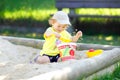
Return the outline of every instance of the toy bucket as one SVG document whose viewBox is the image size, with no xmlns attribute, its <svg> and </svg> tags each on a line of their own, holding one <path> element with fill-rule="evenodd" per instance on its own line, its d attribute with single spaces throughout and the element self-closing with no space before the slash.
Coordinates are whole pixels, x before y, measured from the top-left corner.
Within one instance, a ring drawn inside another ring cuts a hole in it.
<svg viewBox="0 0 120 80">
<path fill-rule="evenodd" d="M 57 46 L 60 51 L 60 56 L 62 60 L 63 61 L 71 59 L 74 59 L 74 55 L 76 50 L 76 44 L 74 43 L 63 43 L 61 44 L 60 44 Z"/>
<path fill-rule="evenodd" d="M 65 56 L 60 59 L 63 61 L 67 61 L 68 60 L 75 59 L 75 57 L 73 56 Z"/>
</svg>

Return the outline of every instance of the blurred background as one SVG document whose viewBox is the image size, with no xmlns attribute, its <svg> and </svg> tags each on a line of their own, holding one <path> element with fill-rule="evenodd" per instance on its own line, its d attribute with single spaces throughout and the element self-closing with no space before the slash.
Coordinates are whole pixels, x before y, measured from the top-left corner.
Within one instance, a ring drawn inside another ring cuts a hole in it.
<svg viewBox="0 0 120 80">
<path fill-rule="evenodd" d="M 51 25 L 48 24 L 48 20 L 51 16 L 51 14 L 54 14 L 57 10 L 57 8 L 55 6 L 55 0 L 11 0 L 0 0 L 0 35 L 7 36 L 23 37 L 30 38 L 40 39 L 44 39 L 43 36 L 44 31 Z M 80 18 L 74 22 L 71 23 L 74 25 L 70 26 L 74 29 L 71 31 L 70 29 L 70 31 L 73 36 L 76 32 L 76 31 L 80 30 L 84 33 L 82 41 L 81 39 L 77 42 L 87 43 L 102 44 L 111 45 L 115 45 L 119 46 L 120 44 L 120 20 L 119 18 L 115 19 L 111 18 Z M 75 10 L 77 14 L 87 14 L 106 15 L 120 15 L 120 8 L 115 9 L 113 8 L 110 9 L 106 8 L 104 9 L 100 8 L 96 9 L 90 8 L 80 8 Z M 69 9 L 68 8 L 64 8 L 63 11 L 66 11 L 64 12 L 69 13 Z"/>
</svg>

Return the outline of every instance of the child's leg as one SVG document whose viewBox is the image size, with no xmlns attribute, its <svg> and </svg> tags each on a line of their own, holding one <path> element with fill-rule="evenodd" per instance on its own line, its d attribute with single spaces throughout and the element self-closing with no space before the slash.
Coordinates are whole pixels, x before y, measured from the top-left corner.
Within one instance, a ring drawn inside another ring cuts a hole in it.
<svg viewBox="0 0 120 80">
<path fill-rule="evenodd" d="M 57 61 L 57 62 L 61 62 L 62 61 L 60 57 L 59 57 Z"/>
<path fill-rule="evenodd" d="M 49 57 L 47 56 L 38 56 L 36 60 L 36 63 L 41 64 L 46 63 L 50 63 Z"/>
</svg>

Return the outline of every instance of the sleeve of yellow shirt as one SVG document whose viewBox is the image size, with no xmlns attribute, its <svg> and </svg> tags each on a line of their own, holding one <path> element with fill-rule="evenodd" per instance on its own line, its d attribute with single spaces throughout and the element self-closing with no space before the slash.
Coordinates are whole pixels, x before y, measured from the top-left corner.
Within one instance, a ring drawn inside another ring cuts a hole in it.
<svg viewBox="0 0 120 80">
<path fill-rule="evenodd" d="M 49 34 L 49 38 L 50 37 L 55 35 L 50 33 L 54 32 L 53 31 L 51 27 L 49 27 L 46 31 L 44 34 L 44 37 L 45 39 L 48 38 L 46 34 L 47 31 L 47 34 Z"/>
<path fill-rule="evenodd" d="M 72 36 L 66 31 L 65 31 L 62 33 L 61 34 L 60 40 L 63 42 L 71 42 L 71 38 Z"/>
<path fill-rule="evenodd" d="M 60 37 L 60 40 L 64 42 L 71 42 L 71 39 L 63 38 L 65 37 Z"/>
</svg>

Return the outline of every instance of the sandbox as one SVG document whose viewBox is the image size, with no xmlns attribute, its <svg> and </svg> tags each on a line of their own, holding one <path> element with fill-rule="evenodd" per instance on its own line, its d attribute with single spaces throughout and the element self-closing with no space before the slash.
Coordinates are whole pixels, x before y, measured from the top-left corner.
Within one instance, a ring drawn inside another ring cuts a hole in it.
<svg viewBox="0 0 120 80">
<path fill-rule="evenodd" d="M 41 49 L 44 42 L 44 40 L 34 39 L 24 38 L 12 37 L 4 36 L 0 36 L 0 80 L 79 80 L 83 78 L 87 79 L 91 79 L 88 77 L 98 72 L 105 70 L 104 72 L 108 71 L 112 71 L 114 68 L 112 65 L 113 65 L 120 61 L 120 46 L 101 45 L 95 44 L 91 44 L 77 43 L 77 50 L 75 56 L 76 59 L 62 62 L 55 63 L 41 64 L 30 64 L 30 60 L 36 55 L 39 55 Z M 87 58 L 87 57 L 85 53 L 89 48 L 100 49 L 104 50 L 104 52 L 100 55 L 91 58 Z M 107 69 L 111 66 L 112 66 L 110 69 L 111 70 Z"/>
</svg>

